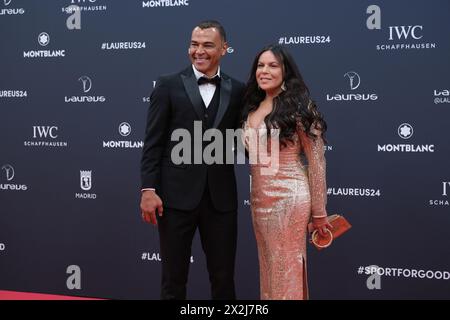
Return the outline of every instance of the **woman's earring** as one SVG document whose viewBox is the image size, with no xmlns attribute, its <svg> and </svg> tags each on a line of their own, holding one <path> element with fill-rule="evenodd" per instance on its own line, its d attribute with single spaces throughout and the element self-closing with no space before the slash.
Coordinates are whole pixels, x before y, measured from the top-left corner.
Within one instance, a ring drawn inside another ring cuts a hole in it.
<svg viewBox="0 0 450 320">
<path fill-rule="evenodd" d="M 281 86 L 281 90 L 283 91 L 286 91 L 286 86 L 284 80 Z"/>
</svg>

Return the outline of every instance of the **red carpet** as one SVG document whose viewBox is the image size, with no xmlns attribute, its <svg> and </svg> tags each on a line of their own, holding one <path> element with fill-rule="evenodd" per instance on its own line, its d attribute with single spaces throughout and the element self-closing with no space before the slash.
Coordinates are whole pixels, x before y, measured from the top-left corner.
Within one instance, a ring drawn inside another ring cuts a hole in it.
<svg viewBox="0 0 450 320">
<path fill-rule="evenodd" d="M 101 299 L 94 298 L 82 297 L 72 296 L 56 295 L 48 294 L 32 293 L 24 292 L 8 291 L 4 291 L 0 290 L 0 300 L 99 300 Z"/>
</svg>

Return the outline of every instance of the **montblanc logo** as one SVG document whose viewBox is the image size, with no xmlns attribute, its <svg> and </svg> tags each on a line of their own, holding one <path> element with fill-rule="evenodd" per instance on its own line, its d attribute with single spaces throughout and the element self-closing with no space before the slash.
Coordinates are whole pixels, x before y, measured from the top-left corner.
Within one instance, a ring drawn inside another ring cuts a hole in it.
<svg viewBox="0 0 450 320">
<path fill-rule="evenodd" d="M 435 88 L 434 93 L 434 102 L 435 104 L 450 103 L 450 90 L 448 89 L 436 90 Z"/>
<path fill-rule="evenodd" d="M 108 141 L 103 141 L 103 148 L 122 148 L 131 149 L 142 148 L 143 146 L 143 141 L 119 140 L 110 140 Z M 123 137 L 127 137 L 131 135 L 132 129 L 131 125 L 127 122 L 121 122 L 118 127 L 118 131 L 119 135 Z"/>
<path fill-rule="evenodd" d="M 73 13 L 75 9 L 81 12 L 87 12 L 104 11 L 108 10 L 106 5 L 102 5 L 98 4 L 102 1 L 92 0 L 69 0 L 68 3 L 66 7 L 62 7 L 62 12 L 65 13 Z"/>
<path fill-rule="evenodd" d="M 84 95 L 78 96 L 72 95 L 74 96 L 65 96 L 65 103 L 102 103 L 106 101 L 106 97 L 104 96 L 90 95 L 86 95 L 86 94 L 90 92 L 93 86 L 93 82 L 91 78 L 87 76 L 82 76 L 78 78 L 78 81 L 81 85 L 81 89 L 84 94 Z"/>
<path fill-rule="evenodd" d="M 436 48 L 436 43 L 424 42 L 422 40 L 425 33 L 423 24 L 409 24 L 407 25 L 394 25 L 388 26 L 387 38 L 387 42 L 376 45 L 376 50 L 380 51 L 391 50 L 409 50 L 432 49 Z M 381 21 L 381 8 L 376 5 L 371 5 L 367 8 L 366 13 L 369 14 L 366 21 L 366 25 L 369 30 L 382 30 Z"/>
<path fill-rule="evenodd" d="M 90 191 L 92 188 L 92 170 L 80 170 L 80 188 L 84 191 Z M 80 192 L 82 193 L 75 193 L 75 198 L 78 199 L 92 199 L 92 200 L 97 198 L 97 195 L 94 193 L 86 193 Z"/>
<path fill-rule="evenodd" d="M 407 123 L 402 123 L 398 128 L 398 135 L 403 139 L 408 139 L 412 137 L 414 131 L 412 126 L 411 125 Z"/>
<path fill-rule="evenodd" d="M 55 58 L 64 57 L 66 56 L 66 52 L 63 48 L 58 50 L 34 50 L 24 51 L 23 54 L 23 58 Z M 46 48 L 50 43 L 50 35 L 46 32 L 40 32 L 37 37 L 37 41 L 40 46 Z"/>
<path fill-rule="evenodd" d="M 25 9 L 23 8 L 13 8 L 10 5 L 12 1 L 13 0 L 4 0 L 3 3 L 6 8 L 4 8 L 0 9 L 0 16 L 5 15 L 21 15 L 25 13 Z"/>
<path fill-rule="evenodd" d="M 119 126 L 119 133 L 124 137 L 129 136 L 131 132 L 131 128 L 130 124 L 126 122 L 122 122 Z"/>
<path fill-rule="evenodd" d="M 26 191 L 28 188 L 28 186 L 23 184 L 18 184 L 12 183 L 13 178 L 14 179 L 15 175 L 15 171 L 12 165 L 8 164 L 4 164 L 6 165 L 1 166 L 1 173 L 2 179 L 1 177 L 0 181 L 6 181 L 6 183 L 0 183 L 0 190 L 3 191 Z"/>
<path fill-rule="evenodd" d="M 50 42 L 50 37 L 47 32 L 43 32 L 39 34 L 38 39 L 38 43 L 42 46 L 47 46 Z"/>
<path fill-rule="evenodd" d="M 357 72 L 353 71 L 349 71 L 344 74 L 344 78 L 347 78 L 349 88 L 351 92 L 349 93 L 337 93 L 333 95 L 331 94 L 327 94 L 327 101 L 347 101 L 345 102 L 352 101 L 375 101 L 379 98 L 376 93 L 366 93 L 354 92 L 354 90 L 358 89 L 361 83 L 361 77 Z"/>
<path fill-rule="evenodd" d="M 149 1 L 142 1 L 142 8 L 148 8 L 167 7 L 176 7 L 189 6 L 189 0 L 153 0 Z"/>
<path fill-rule="evenodd" d="M 384 144 L 382 145 L 378 144 L 377 151 L 380 152 L 409 152 L 416 153 L 435 152 L 435 144 L 424 144 L 420 145 L 410 144 L 406 144 Z M 397 131 L 398 136 L 403 140 L 407 140 L 411 138 L 414 133 L 414 129 L 412 125 L 408 123 L 403 123 L 398 126 Z"/>
<path fill-rule="evenodd" d="M 33 140 L 28 141 L 24 141 L 24 146 L 29 147 L 67 147 L 68 143 L 65 141 L 58 141 L 58 130 L 59 130 L 58 126 L 40 125 L 36 125 L 32 127 L 32 136 Z"/>
<path fill-rule="evenodd" d="M 449 200 L 448 198 L 450 194 L 450 181 L 442 181 L 442 198 L 437 200 L 429 200 L 429 205 L 432 206 L 449 206 Z"/>
</svg>

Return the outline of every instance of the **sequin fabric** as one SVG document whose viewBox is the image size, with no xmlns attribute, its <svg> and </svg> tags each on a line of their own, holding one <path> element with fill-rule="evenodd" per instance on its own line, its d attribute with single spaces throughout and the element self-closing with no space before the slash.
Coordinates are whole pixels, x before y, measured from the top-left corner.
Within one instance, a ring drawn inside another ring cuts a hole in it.
<svg viewBox="0 0 450 320">
<path fill-rule="evenodd" d="M 306 264 L 306 249 L 307 225 L 312 214 L 316 216 L 326 215 L 326 188 L 324 146 L 323 140 L 319 137 L 315 140 L 307 136 L 300 128 L 292 143 L 280 149 L 278 160 L 278 169 L 269 174 L 263 174 L 262 170 L 271 164 L 251 163 L 251 213 L 258 251 L 260 274 L 260 299 L 291 300 L 308 299 Z M 271 143 L 267 136 L 267 130 L 264 122 L 257 128 L 251 128 L 246 120 L 243 130 L 243 141 L 250 157 L 266 152 L 270 153 Z M 305 153 L 307 163 L 303 163 L 301 155 Z M 259 139 L 254 139 L 256 135 Z"/>
</svg>

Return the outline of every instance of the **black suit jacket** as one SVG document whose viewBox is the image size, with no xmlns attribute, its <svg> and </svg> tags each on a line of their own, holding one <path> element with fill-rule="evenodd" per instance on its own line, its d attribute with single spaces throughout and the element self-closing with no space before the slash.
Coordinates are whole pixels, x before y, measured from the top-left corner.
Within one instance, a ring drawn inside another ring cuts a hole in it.
<svg viewBox="0 0 450 320">
<path fill-rule="evenodd" d="M 233 164 L 193 164 L 193 148 L 191 163 L 173 164 L 171 157 L 172 150 L 180 141 L 171 141 L 172 131 L 181 128 L 187 130 L 192 138 L 192 146 L 194 142 L 194 121 L 204 121 L 205 108 L 192 67 L 190 66 L 180 73 L 160 77 L 152 93 L 150 105 L 148 112 L 147 125 L 141 164 L 141 172 L 142 188 L 155 188 L 157 193 L 161 198 L 165 207 L 183 210 L 193 210 L 199 203 L 207 185 L 215 208 L 220 211 L 237 211 L 237 198 L 236 183 Z M 225 129 L 238 129 L 244 88 L 243 84 L 221 72 L 220 95 L 220 101 L 213 127 L 221 131 L 225 142 Z M 232 145 L 228 145 L 225 152 L 231 152 Z M 203 124 L 203 130 L 207 128 Z"/>
</svg>

